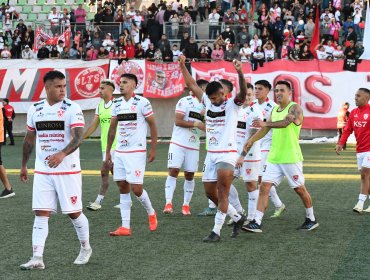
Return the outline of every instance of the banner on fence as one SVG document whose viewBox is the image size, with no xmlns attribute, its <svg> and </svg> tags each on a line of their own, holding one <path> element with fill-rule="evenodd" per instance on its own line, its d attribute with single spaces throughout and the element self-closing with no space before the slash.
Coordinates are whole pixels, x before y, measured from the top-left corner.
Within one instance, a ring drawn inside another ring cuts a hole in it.
<svg viewBox="0 0 370 280">
<path fill-rule="evenodd" d="M 344 102 L 350 102 L 351 108 L 355 108 L 354 96 L 358 88 L 363 87 L 370 88 L 370 61 L 363 61 L 358 65 L 357 72 L 353 72 L 343 71 L 343 61 L 331 62 L 321 61 L 315 60 L 296 63 L 291 61 L 281 60 L 266 63 L 263 67 L 259 67 L 257 71 L 251 71 L 250 64 L 244 64 L 243 68 L 246 80 L 254 84 L 257 81 L 263 79 L 267 80 L 273 85 L 279 80 L 285 79 L 291 83 L 293 90 L 293 94 L 292 99 L 302 106 L 305 118 L 303 128 L 316 129 L 336 129 L 336 117 L 339 109 Z M 193 70 L 192 74 L 195 79 L 205 79 L 211 81 L 217 81 L 223 78 L 227 79 L 232 82 L 234 86 L 233 95 L 239 90 L 238 77 L 231 62 L 206 63 L 196 62 L 191 64 Z M 270 98 L 273 98 L 271 91 Z"/>
</svg>

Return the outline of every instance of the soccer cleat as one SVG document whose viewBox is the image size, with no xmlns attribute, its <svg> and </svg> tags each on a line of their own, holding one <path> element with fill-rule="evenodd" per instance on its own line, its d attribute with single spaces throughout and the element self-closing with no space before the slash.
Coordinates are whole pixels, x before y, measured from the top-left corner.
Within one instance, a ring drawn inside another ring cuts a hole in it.
<svg viewBox="0 0 370 280">
<path fill-rule="evenodd" d="M 217 209 L 216 208 L 212 208 L 206 207 L 208 208 L 205 208 L 202 212 L 197 214 L 197 216 L 215 216 L 217 212 Z"/>
<path fill-rule="evenodd" d="M 280 216 L 286 209 L 286 208 L 285 204 L 282 204 L 282 206 L 278 208 L 276 208 L 274 213 L 271 217 L 270 215 L 270 218 L 276 218 L 280 217 Z"/>
<path fill-rule="evenodd" d="M 261 226 L 257 224 L 255 220 L 250 221 L 249 223 L 245 224 L 242 226 L 242 230 L 250 232 L 261 233 L 262 233 L 262 231 Z"/>
<path fill-rule="evenodd" d="M 154 215 L 150 215 L 148 216 L 149 226 L 150 231 L 156 231 L 158 222 L 157 221 L 156 213 L 152 214 Z"/>
<path fill-rule="evenodd" d="M 182 213 L 184 216 L 191 215 L 190 208 L 190 206 L 188 205 L 183 205 L 182 208 Z"/>
<path fill-rule="evenodd" d="M 87 249 L 81 248 L 78 257 L 75 259 L 74 264 L 78 265 L 82 265 L 87 264 L 90 258 L 92 253 L 92 249 Z"/>
<path fill-rule="evenodd" d="M 0 195 L 0 199 L 7 198 L 9 198 L 15 196 L 15 194 L 11 188 L 11 190 L 5 189 L 4 189 Z"/>
<path fill-rule="evenodd" d="M 131 236 L 131 229 L 123 227 L 120 227 L 115 230 L 116 231 L 110 232 L 111 237 L 112 236 Z"/>
<path fill-rule="evenodd" d="M 353 209 L 353 211 L 358 213 L 362 213 L 363 209 L 363 204 L 359 202 L 358 202 Z"/>
<path fill-rule="evenodd" d="M 300 226 L 296 229 L 299 230 L 305 230 L 310 231 L 318 227 L 319 225 L 320 224 L 316 222 L 318 221 L 312 221 L 308 218 L 305 218 L 305 222 Z"/>
<path fill-rule="evenodd" d="M 163 211 L 164 214 L 173 214 L 173 208 L 172 203 L 167 203 L 165 206 L 164 210 Z"/>
<path fill-rule="evenodd" d="M 203 240 L 203 242 L 210 243 L 215 242 L 219 242 L 220 240 L 220 236 L 216 234 L 216 233 L 212 231 L 209 236 L 205 237 Z"/>
<path fill-rule="evenodd" d="M 363 210 L 363 212 L 370 213 L 370 205 L 369 207 Z"/>
<path fill-rule="evenodd" d="M 232 222 L 234 221 L 230 218 L 228 222 L 227 221 L 227 226 L 232 226 L 234 222 Z M 241 212 L 238 212 L 238 214 L 243 215 L 245 216 L 246 214 L 245 210 L 243 208 Z"/>
<path fill-rule="evenodd" d="M 233 223 L 233 229 L 231 235 L 232 238 L 236 238 L 238 236 L 243 225 L 246 220 L 246 217 L 243 215 L 241 215 L 241 217 L 238 221 Z"/>
<path fill-rule="evenodd" d="M 23 270 L 41 270 L 45 269 L 45 266 L 42 257 L 32 257 L 27 263 L 20 265 L 20 268 Z"/>
<path fill-rule="evenodd" d="M 98 203 L 96 202 L 90 202 L 90 203 L 87 207 L 88 210 L 96 211 L 101 209 L 102 206 Z"/>
</svg>

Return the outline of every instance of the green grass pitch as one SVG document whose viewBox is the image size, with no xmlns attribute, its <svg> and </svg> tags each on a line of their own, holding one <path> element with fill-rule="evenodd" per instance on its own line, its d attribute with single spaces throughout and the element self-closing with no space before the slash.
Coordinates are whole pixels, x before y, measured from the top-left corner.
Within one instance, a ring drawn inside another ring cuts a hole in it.
<svg viewBox="0 0 370 280">
<path fill-rule="evenodd" d="M 164 187 L 165 177 L 146 177 L 144 183 L 158 215 L 158 230 L 153 233 L 149 231 L 146 212 L 132 194 L 133 205 L 131 227 L 134 234 L 130 237 L 110 237 L 108 233 L 120 225 L 120 211 L 112 207 L 119 202 L 118 189 L 112 181 L 102 208 L 99 212 L 85 211 L 90 223 L 90 231 L 93 254 L 88 265 L 78 267 L 72 264 L 79 251 L 79 242 L 69 218 L 58 213 L 50 219 L 44 259 L 46 267 L 45 271 L 20 271 L 19 265 L 27 261 L 31 254 L 31 236 L 33 221 L 31 206 L 32 176 L 29 183 L 21 184 L 17 175 L 13 173 L 9 177 L 16 193 L 15 198 L 0 200 L 0 230 L 2 238 L 0 249 L 0 279 L 185 279 L 370 279 L 370 269 L 368 263 L 370 259 L 370 214 L 356 214 L 351 211 L 357 200 L 360 182 L 355 160 L 355 151 L 353 145 L 340 157 L 336 156 L 333 144 L 304 144 L 302 147 L 306 166 L 303 171 L 307 174 L 336 174 L 339 178 L 328 178 L 324 175 L 306 180 L 307 187 L 313 197 L 315 213 L 321 227 L 312 232 L 301 232 L 294 229 L 303 222 L 305 213 L 303 206 L 297 195 L 287 185 L 286 181 L 277 189 L 288 210 L 278 219 L 268 219 L 273 211 L 271 204 L 266 214 L 263 225 L 264 234 L 250 234 L 242 232 L 237 239 L 230 239 L 231 228 L 225 225 L 222 231 L 220 244 L 204 244 L 201 239 L 208 235 L 213 226 L 214 218 L 196 216 L 207 204 L 200 178 L 196 178 L 196 187 L 191 205 L 192 217 L 182 217 L 181 212 L 183 193 L 183 177 L 179 178 L 174 198 L 175 214 L 170 216 L 162 214 L 164 203 Z M 101 162 L 101 155 L 98 141 L 85 141 L 81 147 L 82 169 L 99 170 Z M 2 148 L 3 161 L 7 170 L 20 168 L 21 154 L 21 139 L 17 139 L 16 146 L 6 146 Z M 95 199 L 100 181 L 100 176 L 83 176 L 83 196 L 84 206 Z M 156 162 L 147 165 L 147 171 L 166 171 L 168 144 L 159 144 Z M 246 208 L 246 191 L 239 180 L 236 184 L 244 207 Z M 354 179 L 343 178 L 343 175 L 358 176 Z M 202 151 L 200 166 L 205 156 Z M 34 167 L 31 161 L 29 168 Z"/>
</svg>

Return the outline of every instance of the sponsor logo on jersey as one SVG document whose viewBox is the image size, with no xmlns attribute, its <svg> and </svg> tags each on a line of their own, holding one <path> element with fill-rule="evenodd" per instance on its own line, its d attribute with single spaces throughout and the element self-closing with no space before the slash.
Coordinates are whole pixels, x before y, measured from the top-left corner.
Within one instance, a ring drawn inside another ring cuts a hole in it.
<svg viewBox="0 0 370 280">
<path fill-rule="evenodd" d="M 44 159 L 44 165 L 47 166 L 48 166 L 49 158 L 50 160 L 50 155 L 48 156 Z"/>
<path fill-rule="evenodd" d="M 246 122 L 238 121 L 237 126 L 237 128 L 242 129 L 246 129 Z"/>
<path fill-rule="evenodd" d="M 367 121 L 354 121 L 354 126 L 357 127 L 361 127 L 359 128 L 363 127 L 366 127 L 367 123 Z"/>
<path fill-rule="evenodd" d="M 135 113 L 130 113 L 128 114 L 118 114 L 117 116 L 117 120 L 120 121 L 136 121 L 137 119 L 137 114 Z"/>
<path fill-rule="evenodd" d="M 189 118 L 197 119 L 198 120 L 203 121 L 203 118 L 201 114 L 193 111 L 190 111 L 189 114 Z"/>
<path fill-rule="evenodd" d="M 215 137 L 211 137 L 209 141 L 209 145 L 218 145 L 218 141 Z"/>
<path fill-rule="evenodd" d="M 189 139 L 190 144 L 191 143 L 195 143 L 196 141 L 196 137 L 195 136 L 191 136 Z"/>
<path fill-rule="evenodd" d="M 224 117 L 226 116 L 226 112 L 225 110 L 218 112 L 214 112 L 210 110 L 207 111 L 207 116 L 211 118 Z"/>
<path fill-rule="evenodd" d="M 132 105 L 130 109 L 131 109 L 131 112 L 135 112 L 136 108 L 136 106 Z"/>
<path fill-rule="evenodd" d="M 363 117 L 366 121 L 368 118 L 368 114 L 364 114 Z"/>
<path fill-rule="evenodd" d="M 42 151 L 48 152 L 52 152 L 57 150 L 58 149 L 49 145 L 42 145 L 41 148 Z"/>
<path fill-rule="evenodd" d="M 120 143 L 121 147 L 125 147 L 129 146 L 129 142 L 126 140 L 122 140 Z"/>
<path fill-rule="evenodd" d="M 246 174 L 249 175 L 251 174 L 251 169 L 246 169 Z"/>
<path fill-rule="evenodd" d="M 39 131 L 63 130 L 65 129 L 65 125 L 64 121 L 40 121 L 36 122 L 36 130 Z"/>
<path fill-rule="evenodd" d="M 70 199 L 72 204 L 76 204 L 78 197 L 76 196 L 71 196 Z"/>
<path fill-rule="evenodd" d="M 100 118 L 100 123 L 102 124 L 106 124 L 111 122 L 111 119 L 109 118 Z"/>
</svg>

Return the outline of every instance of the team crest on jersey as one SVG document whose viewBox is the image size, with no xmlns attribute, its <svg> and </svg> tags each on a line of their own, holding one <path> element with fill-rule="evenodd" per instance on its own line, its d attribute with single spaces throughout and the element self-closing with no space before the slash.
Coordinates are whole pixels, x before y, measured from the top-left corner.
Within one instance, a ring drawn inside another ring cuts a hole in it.
<svg viewBox="0 0 370 280">
<path fill-rule="evenodd" d="M 45 166 L 48 166 L 49 160 L 50 159 L 50 155 L 48 156 L 44 159 L 44 162 Z"/>
<path fill-rule="evenodd" d="M 368 118 L 368 114 L 364 114 L 363 116 L 366 121 Z"/>
<path fill-rule="evenodd" d="M 195 143 L 196 141 L 196 140 L 195 136 L 191 136 L 189 139 L 190 144 L 191 143 Z"/>
<path fill-rule="evenodd" d="M 246 174 L 249 175 L 251 174 L 251 169 L 246 169 Z"/>
<path fill-rule="evenodd" d="M 132 105 L 130 109 L 131 109 L 131 112 L 135 112 L 136 108 L 136 106 Z"/>
<path fill-rule="evenodd" d="M 70 199 L 72 204 L 76 204 L 77 200 L 77 196 L 71 196 Z"/>
<path fill-rule="evenodd" d="M 135 170 L 135 175 L 136 177 L 140 177 L 141 173 L 141 171 L 139 170 Z"/>
<path fill-rule="evenodd" d="M 65 110 L 61 109 L 57 111 L 57 113 L 58 117 L 62 118 L 64 114 Z"/>
<path fill-rule="evenodd" d="M 126 140 L 122 140 L 121 142 L 121 146 L 123 147 L 127 147 L 129 144 L 130 143 Z"/>
<path fill-rule="evenodd" d="M 294 181 L 298 181 L 299 177 L 299 175 L 293 175 L 292 177 Z"/>
<path fill-rule="evenodd" d="M 209 141 L 209 145 L 217 145 L 218 143 L 217 139 L 215 137 L 211 137 Z"/>
</svg>

